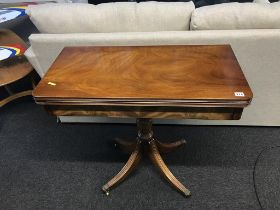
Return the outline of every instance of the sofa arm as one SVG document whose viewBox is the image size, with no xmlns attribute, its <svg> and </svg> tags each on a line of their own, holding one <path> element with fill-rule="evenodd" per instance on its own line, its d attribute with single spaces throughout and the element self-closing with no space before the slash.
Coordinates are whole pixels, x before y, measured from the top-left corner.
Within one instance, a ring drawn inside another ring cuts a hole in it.
<svg viewBox="0 0 280 210">
<path fill-rule="evenodd" d="M 36 56 L 34 52 L 33 51 L 32 47 L 29 47 L 25 52 L 24 54 L 30 63 L 40 76 L 41 77 L 43 77 L 43 71 L 41 65 L 40 65 Z"/>
</svg>

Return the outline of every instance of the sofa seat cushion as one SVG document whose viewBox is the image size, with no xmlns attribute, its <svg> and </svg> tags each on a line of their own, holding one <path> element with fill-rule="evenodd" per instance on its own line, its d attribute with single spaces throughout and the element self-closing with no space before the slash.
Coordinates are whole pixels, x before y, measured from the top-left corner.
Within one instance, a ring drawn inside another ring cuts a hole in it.
<svg viewBox="0 0 280 210">
<path fill-rule="evenodd" d="M 27 11 L 32 21 L 41 33 L 95 33 L 118 32 L 140 32 L 163 31 L 178 31 L 189 30 L 190 19 L 192 13 L 195 8 L 193 2 L 144 2 L 140 3 L 132 2 L 118 2 L 114 3 L 108 3 L 96 5 L 84 4 L 54 4 L 32 5 L 28 7 Z"/>
<path fill-rule="evenodd" d="M 202 7 L 195 10 L 192 15 L 191 22 L 191 30 L 224 30 L 247 29 L 280 29 L 280 1 L 275 3 L 268 4 L 252 3 L 230 3 L 214 5 Z"/>
</svg>

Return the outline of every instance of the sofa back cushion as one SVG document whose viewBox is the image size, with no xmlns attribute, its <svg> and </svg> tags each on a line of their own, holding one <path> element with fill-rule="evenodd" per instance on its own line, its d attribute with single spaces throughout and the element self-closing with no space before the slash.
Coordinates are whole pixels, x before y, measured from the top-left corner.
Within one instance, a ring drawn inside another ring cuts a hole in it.
<svg viewBox="0 0 280 210">
<path fill-rule="evenodd" d="M 144 2 L 140 3 L 132 2 L 118 2 L 116 3 L 108 3 L 96 5 L 86 4 L 54 4 L 30 5 L 27 10 L 27 13 L 32 21 L 41 33 L 95 33 L 118 32 L 137 32 L 160 31 L 176 31 L 189 30 L 190 19 L 192 13 L 195 8 L 193 2 Z"/>
<path fill-rule="evenodd" d="M 280 2 L 268 4 L 252 3 L 229 3 L 207 6 L 199 8 L 194 11 L 192 15 L 191 22 L 191 30 L 223 30 L 230 29 L 228 30 L 241 29 L 280 29 Z"/>
</svg>

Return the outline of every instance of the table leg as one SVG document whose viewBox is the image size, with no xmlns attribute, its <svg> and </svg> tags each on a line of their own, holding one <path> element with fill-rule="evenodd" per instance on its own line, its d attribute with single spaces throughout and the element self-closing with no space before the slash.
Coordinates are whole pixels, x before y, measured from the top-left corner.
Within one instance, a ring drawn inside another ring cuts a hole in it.
<svg viewBox="0 0 280 210">
<path fill-rule="evenodd" d="M 117 138 L 114 141 L 115 148 L 116 147 L 118 147 L 124 151 L 128 153 L 132 153 L 136 147 L 137 142 L 133 141 L 128 141 L 123 139 Z"/>
<path fill-rule="evenodd" d="M 163 143 L 157 140 L 154 140 L 157 142 L 155 142 L 157 146 L 159 151 L 161 152 L 159 153 L 164 153 L 171 152 L 181 147 L 186 144 L 186 140 L 184 139 L 183 139 L 170 143 Z"/>
<path fill-rule="evenodd" d="M 170 144 L 166 143 L 162 143 L 154 139 L 153 135 L 152 124 L 152 119 L 137 119 L 138 136 L 136 142 L 131 142 L 120 139 L 116 139 L 115 142 L 121 148 L 127 151 L 133 151 L 129 159 L 125 165 L 118 174 L 102 187 L 103 192 L 105 192 L 108 196 L 109 190 L 118 184 L 126 178 L 133 170 L 138 164 L 141 158 L 143 152 L 147 152 L 150 158 L 154 164 L 160 171 L 164 177 L 168 180 L 171 185 L 185 196 L 188 197 L 191 195 L 190 191 L 180 182 L 176 178 L 171 172 L 166 165 L 160 156 L 160 152 L 167 152 L 172 151 L 180 147 L 185 144 L 186 144 L 186 140 L 181 140 Z"/>
<path fill-rule="evenodd" d="M 135 149 L 132 154 L 131 154 L 129 159 L 125 165 L 118 174 L 114 177 L 102 187 L 103 192 L 107 193 L 105 194 L 108 195 L 109 195 L 109 190 L 120 183 L 121 182 L 134 170 L 140 161 L 142 154 L 140 144 L 140 142 L 138 142 Z"/>
<path fill-rule="evenodd" d="M 161 156 L 157 147 L 156 141 L 154 140 L 153 140 L 149 142 L 149 156 L 152 161 L 156 167 L 160 170 L 161 174 L 165 177 L 172 186 L 180 192 L 187 197 L 191 196 L 191 194 L 189 190 L 173 175 L 166 165 L 161 157 Z"/>
</svg>

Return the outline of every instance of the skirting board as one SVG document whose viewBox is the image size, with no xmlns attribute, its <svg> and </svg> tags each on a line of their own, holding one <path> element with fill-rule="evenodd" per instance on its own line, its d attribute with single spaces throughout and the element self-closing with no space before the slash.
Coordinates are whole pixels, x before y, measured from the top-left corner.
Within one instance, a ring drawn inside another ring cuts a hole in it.
<svg viewBox="0 0 280 210">
<path fill-rule="evenodd" d="M 185 125 L 223 125 L 244 126 L 280 126 L 277 124 L 267 124 L 266 122 L 260 123 L 250 123 L 243 122 L 236 120 L 222 120 L 224 121 L 216 120 L 177 120 L 161 119 L 159 120 L 154 120 L 155 125 L 156 124 L 164 124 Z M 58 116 L 58 121 L 62 123 L 135 123 L 135 119 L 131 118 L 116 118 L 100 117 L 82 116 L 76 117 L 78 116 L 72 117 L 74 116 L 60 116 L 59 118 Z"/>
</svg>

